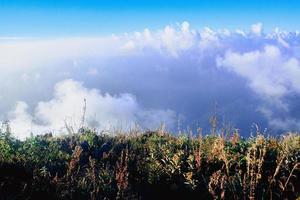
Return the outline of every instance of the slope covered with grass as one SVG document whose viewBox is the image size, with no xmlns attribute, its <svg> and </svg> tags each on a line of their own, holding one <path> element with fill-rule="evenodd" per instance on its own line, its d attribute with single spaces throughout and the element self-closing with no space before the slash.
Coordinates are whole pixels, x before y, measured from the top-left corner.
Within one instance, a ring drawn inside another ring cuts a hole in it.
<svg viewBox="0 0 300 200">
<path fill-rule="evenodd" d="M 295 199 L 300 196 L 300 134 L 287 134 L 276 139 L 264 136 L 258 132 L 257 136 L 242 140 L 237 133 L 222 136 L 197 134 L 197 136 L 189 136 L 184 134 L 174 136 L 163 131 L 145 132 L 134 130 L 129 133 L 115 133 L 111 134 L 97 133 L 84 128 L 80 133 L 67 136 L 54 137 L 50 134 L 32 137 L 24 141 L 20 141 L 12 137 L 9 132 L 2 131 L 0 135 L 0 197 L 7 200 L 18 199 L 146 199 L 285 199 Z"/>
</svg>

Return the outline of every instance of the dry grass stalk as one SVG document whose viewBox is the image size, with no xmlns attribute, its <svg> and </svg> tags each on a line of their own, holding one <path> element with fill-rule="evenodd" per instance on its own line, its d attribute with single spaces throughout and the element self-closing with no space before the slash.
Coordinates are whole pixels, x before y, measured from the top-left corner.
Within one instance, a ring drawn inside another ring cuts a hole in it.
<svg viewBox="0 0 300 200">
<path fill-rule="evenodd" d="M 119 162 L 117 162 L 116 167 L 116 178 L 117 186 L 119 190 L 118 195 L 121 199 L 128 188 L 129 186 L 128 178 L 129 176 L 128 167 L 129 157 L 128 152 L 128 148 L 127 148 L 121 152 L 121 156 Z"/>
</svg>

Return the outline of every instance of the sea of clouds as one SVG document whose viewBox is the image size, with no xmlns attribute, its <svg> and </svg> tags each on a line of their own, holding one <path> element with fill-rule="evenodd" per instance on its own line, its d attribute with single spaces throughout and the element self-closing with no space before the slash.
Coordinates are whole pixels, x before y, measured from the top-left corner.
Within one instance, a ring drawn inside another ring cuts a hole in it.
<svg viewBox="0 0 300 200">
<path fill-rule="evenodd" d="M 143 31 L 105 37 L 33 38 L 20 38 L 0 37 L 0 103 L 1 121 L 9 120 L 12 131 L 18 138 L 24 138 L 30 135 L 48 132 L 60 133 L 65 131 L 66 123 L 76 128 L 80 126 L 83 113 L 84 99 L 86 100 L 85 125 L 101 130 L 115 127 L 126 129 L 138 124 L 143 128 L 156 128 L 163 122 L 172 130 L 189 127 L 208 127 L 209 117 L 217 111 L 220 126 L 238 127 L 245 136 L 250 133 L 252 124 L 256 123 L 262 128 L 268 128 L 275 131 L 296 130 L 300 129 L 300 60 L 300 33 L 296 31 L 289 32 L 276 29 L 266 34 L 261 23 L 253 24 L 249 30 L 213 30 L 206 27 L 200 30 L 192 29 L 187 21 L 154 31 L 147 29 Z"/>
</svg>

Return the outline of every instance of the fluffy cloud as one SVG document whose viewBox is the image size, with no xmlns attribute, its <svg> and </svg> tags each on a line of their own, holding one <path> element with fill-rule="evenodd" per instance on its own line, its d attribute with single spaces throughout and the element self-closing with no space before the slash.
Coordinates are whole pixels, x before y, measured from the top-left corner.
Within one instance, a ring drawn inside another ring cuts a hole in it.
<svg viewBox="0 0 300 200">
<path fill-rule="evenodd" d="M 147 29 L 138 32 L 115 35 L 108 37 L 82 38 L 40 39 L 13 38 L 0 40 L 0 90 L 5 92 L 0 93 L 0 112 L 4 113 L 15 110 L 9 114 L 10 119 L 19 120 L 15 124 L 25 123 L 21 126 L 31 128 L 30 121 L 35 121 L 34 125 L 37 129 L 42 131 L 44 127 L 56 129 L 63 126 L 65 116 L 72 116 L 77 122 L 81 115 L 84 96 L 93 96 L 87 102 L 89 109 L 96 110 L 107 115 L 96 114 L 97 126 L 105 128 L 109 121 L 114 124 L 119 121 L 130 124 L 136 121 L 149 125 L 154 124 L 161 118 L 171 119 L 173 114 L 169 109 L 182 116 L 185 121 L 183 126 L 195 126 L 208 127 L 207 122 L 216 100 L 219 104 L 221 124 L 231 123 L 247 132 L 252 123 L 259 123 L 264 127 L 287 130 L 292 128 L 299 130 L 298 121 L 300 114 L 294 111 L 300 108 L 299 98 L 300 94 L 299 82 L 300 72 L 300 36 L 299 32 L 292 32 L 282 31 L 277 28 L 269 33 L 264 32 L 262 24 L 258 23 L 251 26 L 249 30 L 213 30 L 207 27 L 200 30 L 192 29 L 188 22 L 174 25 L 169 25 L 162 29 L 155 31 Z M 61 89 L 57 84 L 62 86 L 66 84 L 65 79 L 71 79 L 75 80 Z M 70 99 L 66 99 L 59 91 L 64 91 L 70 95 Z M 89 111 L 87 120 L 95 122 L 91 119 L 94 113 Z M 54 96 L 50 91 L 56 85 Z M 7 115 L 2 114 L 1 119 L 8 119 Z M 61 106 L 64 108 L 61 113 L 57 108 Z M 72 87 L 81 92 L 72 92 Z M 85 87 L 81 85 L 76 81 L 83 82 Z M 75 108 L 66 106 L 76 104 Z M 17 102 L 18 107 L 13 109 Z"/>
<path fill-rule="evenodd" d="M 261 35 L 263 32 L 263 27 L 262 23 L 255 23 L 257 24 L 253 24 L 251 27 L 251 31 L 254 35 L 258 36 L 262 36 Z"/>
<path fill-rule="evenodd" d="M 264 104 L 259 107 L 258 109 L 268 120 L 270 127 L 277 128 L 283 130 L 294 129 L 298 130 L 300 127 L 300 121 L 296 118 L 290 116 L 286 116 L 291 110 L 290 106 L 294 104 L 289 100 L 289 96 L 295 95 L 299 97 L 300 91 L 300 65 L 298 59 L 292 55 L 284 54 L 279 47 L 272 45 L 267 45 L 261 50 L 257 50 L 243 53 L 228 51 L 225 54 L 223 58 L 217 58 L 217 65 L 223 67 L 237 74 L 237 75 L 245 78 L 252 89 L 264 99 Z"/>
<path fill-rule="evenodd" d="M 66 132 L 66 125 L 73 128 L 76 132 L 83 124 L 82 123 L 84 103 L 84 99 L 86 100 L 85 125 L 102 130 L 108 130 L 112 128 L 118 128 L 127 130 L 135 125 L 135 122 L 145 128 L 157 128 L 162 122 L 171 127 L 174 125 L 176 117 L 175 113 L 170 110 L 153 110 L 143 109 L 138 103 L 135 97 L 130 94 L 121 94 L 117 96 L 112 96 L 108 93 L 102 94 L 98 89 L 87 89 L 81 83 L 69 79 L 56 84 L 53 98 L 48 101 L 39 102 L 31 115 L 28 111 L 28 105 L 24 102 L 18 102 L 15 109 L 10 112 L 10 118 L 12 132 L 20 138 L 25 138 L 31 133 L 43 133 L 47 132 L 60 133 Z"/>
<path fill-rule="evenodd" d="M 298 59 L 292 56 L 283 55 L 279 48 L 275 46 L 270 45 L 266 45 L 261 51 L 259 50 L 242 53 L 235 52 L 229 51 L 226 52 L 224 58 L 218 58 L 217 61 L 218 65 L 224 67 L 229 70 L 234 72 L 248 80 L 251 88 L 260 94 L 266 96 L 270 98 L 281 98 L 291 93 L 291 92 L 300 93 L 300 67 Z"/>
</svg>

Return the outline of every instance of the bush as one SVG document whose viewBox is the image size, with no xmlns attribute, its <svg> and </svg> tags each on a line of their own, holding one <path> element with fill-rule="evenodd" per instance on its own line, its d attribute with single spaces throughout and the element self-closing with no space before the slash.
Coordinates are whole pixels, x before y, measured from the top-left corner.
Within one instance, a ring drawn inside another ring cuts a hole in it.
<svg viewBox="0 0 300 200">
<path fill-rule="evenodd" d="M 295 199 L 300 196 L 300 134 L 289 133 L 277 139 L 264 136 L 258 133 L 256 137 L 241 139 L 236 131 L 231 137 L 213 136 L 174 136 L 160 131 L 154 132 L 148 132 L 116 134 L 100 134 L 88 129 L 82 129 L 80 133 L 69 136 L 54 137 L 50 134 L 32 137 L 24 141 L 20 141 L 12 137 L 8 132 L 0 134 L 0 197 L 7 200 L 18 199 L 129 199 L 282 199 Z"/>
</svg>

